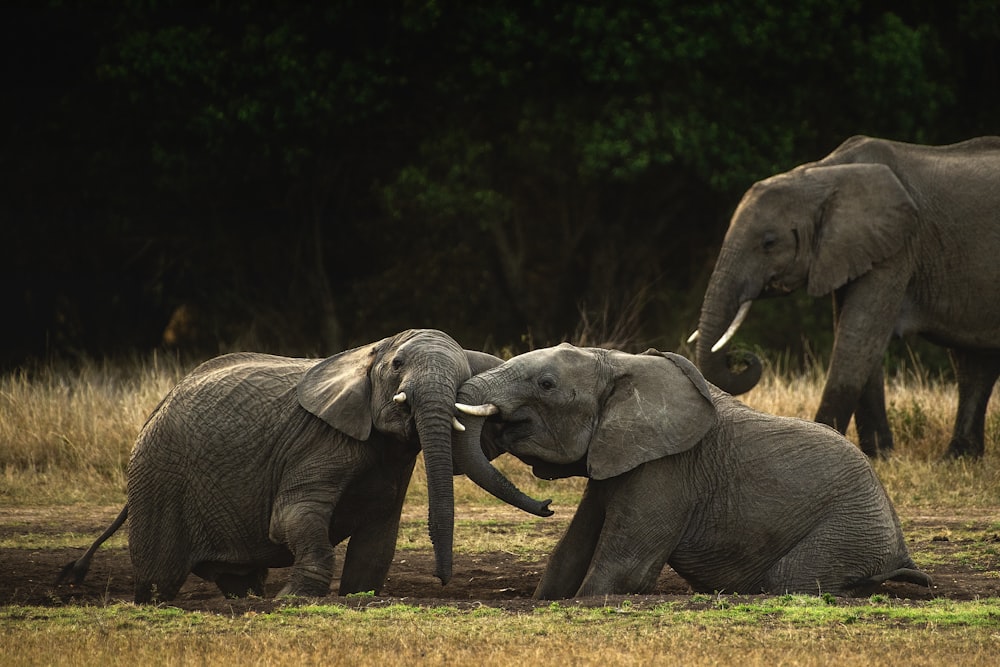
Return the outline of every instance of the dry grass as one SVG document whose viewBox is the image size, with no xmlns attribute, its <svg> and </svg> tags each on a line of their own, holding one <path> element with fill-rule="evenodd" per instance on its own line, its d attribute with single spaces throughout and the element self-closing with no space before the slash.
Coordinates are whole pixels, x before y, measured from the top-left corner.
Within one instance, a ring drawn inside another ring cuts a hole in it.
<svg viewBox="0 0 1000 667">
<path fill-rule="evenodd" d="M 115 504 L 124 501 L 125 474 L 130 448 L 145 418 L 186 370 L 173 358 L 154 357 L 123 368 L 93 362 L 76 369 L 44 368 L 30 374 L 22 372 L 0 377 L 0 498 L 4 504 Z M 987 454 L 982 462 L 946 462 L 939 461 L 950 437 L 957 397 L 954 386 L 916 370 L 889 378 L 887 389 L 888 412 L 896 438 L 896 452 L 891 460 L 874 464 L 897 506 L 1000 507 L 1000 407 L 995 396 L 987 416 Z M 819 402 L 825 370 L 817 365 L 804 374 L 790 374 L 771 364 L 760 385 L 742 399 L 757 410 L 810 419 Z M 507 456 L 496 462 L 522 490 L 537 497 L 554 497 L 556 504 L 574 504 L 583 488 L 583 480 L 544 481 L 532 477 L 530 470 Z M 494 502 L 464 477 L 456 478 L 456 501 L 478 504 Z M 427 491 L 420 463 L 410 489 L 410 502 L 425 504 Z M 853 426 L 847 436 L 854 439 Z"/>
<path fill-rule="evenodd" d="M 137 361 L 125 367 L 89 362 L 77 368 L 45 367 L 30 372 L 22 371 L 0 377 L 0 497 L 5 503 L 62 504 L 81 502 L 119 502 L 124 499 L 125 472 L 132 445 L 146 417 L 186 370 L 172 357 L 153 356 L 149 361 Z"/>
</svg>

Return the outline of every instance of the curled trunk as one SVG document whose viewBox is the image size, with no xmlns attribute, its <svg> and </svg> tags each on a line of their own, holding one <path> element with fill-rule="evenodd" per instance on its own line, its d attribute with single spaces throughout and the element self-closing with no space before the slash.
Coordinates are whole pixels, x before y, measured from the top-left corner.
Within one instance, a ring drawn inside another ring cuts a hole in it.
<svg viewBox="0 0 1000 667">
<path fill-rule="evenodd" d="M 749 391 L 759 382 L 762 371 L 761 360 L 750 352 L 733 353 L 728 342 L 715 352 L 711 351 L 736 318 L 742 304 L 749 300 L 731 277 L 717 271 L 712 275 L 701 311 L 696 349 L 696 362 L 703 375 L 712 383 L 730 394 L 737 395 Z"/>
<path fill-rule="evenodd" d="M 545 517 L 554 514 L 549 507 L 551 500 L 539 501 L 528 496 L 521 491 L 497 469 L 492 464 L 481 446 L 481 436 L 486 417 L 463 414 L 461 420 L 465 427 L 464 431 L 454 433 L 453 454 L 458 471 L 466 475 L 479 486 L 504 502 L 536 515 Z M 470 390 L 467 384 L 459 393 L 459 402 L 470 404 L 477 404 L 481 403 L 478 393 Z"/>
</svg>

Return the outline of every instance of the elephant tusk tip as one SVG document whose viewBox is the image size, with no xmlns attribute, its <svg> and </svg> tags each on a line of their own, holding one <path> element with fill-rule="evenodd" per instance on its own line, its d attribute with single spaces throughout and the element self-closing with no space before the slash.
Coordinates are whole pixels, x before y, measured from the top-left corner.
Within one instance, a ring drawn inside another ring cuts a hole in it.
<svg viewBox="0 0 1000 667">
<path fill-rule="evenodd" d="M 728 343 L 735 334 L 745 319 L 753 301 L 746 301 L 741 304 L 735 317 L 729 327 L 719 340 L 711 347 L 711 351 L 715 353 Z"/>
<path fill-rule="evenodd" d="M 453 417 L 452 422 L 453 429 L 458 432 L 465 432 L 466 428 L 457 418 L 458 417 Z"/>
<path fill-rule="evenodd" d="M 700 331 L 697 328 L 687 339 L 686 343 L 692 343 L 696 341 L 698 339 Z"/>
<path fill-rule="evenodd" d="M 476 416 L 485 417 L 497 414 L 499 411 L 495 405 L 491 404 L 483 404 L 474 406 L 461 403 L 456 403 L 455 405 L 458 410 L 466 414 Z"/>
<path fill-rule="evenodd" d="M 407 399 L 406 393 L 402 391 L 391 398 L 395 403 L 400 404 L 405 403 Z"/>
</svg>

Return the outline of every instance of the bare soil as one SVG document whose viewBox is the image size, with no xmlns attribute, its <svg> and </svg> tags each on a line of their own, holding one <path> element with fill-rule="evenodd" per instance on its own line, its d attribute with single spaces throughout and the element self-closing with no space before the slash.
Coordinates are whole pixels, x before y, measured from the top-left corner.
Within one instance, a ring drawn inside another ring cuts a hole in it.
<svg viewBox="0 0 1000 667">
<path fill-rule="evenodd" d="M 182 609 L 227 614 L 262 612 L 287 605 L 319 602 L 359 607 L 397 603 L 425 606 L 449 606 L 464 609 L 485 605 L 516 612 L 550 604 L 530 599 L 547 559 L 542 553 L 537 560 L 501 551 L 486 553 L 455 553 L 454 577 L 446 587 L 433 576 L 434 564 L 431 549 L 398 549 L 381 596 L 329 597 L 304 601 L 272 598 L 287 579 L 287 570 L 273 569 L 268 577 L 267 597 L 238 600 L 225 599 L 214 585 L 191 575 L 177 598 L 168 604 Z M 919 554 L 918 562 L 934 563 L 922 568 L 935 579 L 932 589 L 890 581 L 880 592 L 901 605 L 934 598 L 961 600 L 1000 597 L 1000 535 L 995 531 L 1000 511 L 973 510 L 966 512 L 926 512 L 905 519 L 911 554 Z M 132 600 L 132 574 L 127 548 L 104 548 L 97 553 L 86 581 L 81 586 L 55 585 L 56 576 L 65 564 L 80 557 L 88 545 L 85 541 L 79 548 L 7 548 L 0 550 L 0 605 L 90 605 Z M 0 538 L 17 542 L 18 536 L 75 533 L 97 537 L 117 514 L 117 508 L 99 508 L 87 511 L 56 509 L 0 509 Z M 668 567 L 663 571 L 653 594 L 575 600 L 566 604 L 615 605 L 626 599 L 636 609 L 670 601 L 698 606 L 687 583 Z M 567 526 L 566 520 L 546 522 L 544 529 L 557 537 Z M 866 603 L 867 598 L 839 601 L 843 604 Z M 342 561 L 343 545 L 337 549 L 338 564 Z M 336 591 L 339 582 L 335 579 L 331 591 Z"/>
</svg>

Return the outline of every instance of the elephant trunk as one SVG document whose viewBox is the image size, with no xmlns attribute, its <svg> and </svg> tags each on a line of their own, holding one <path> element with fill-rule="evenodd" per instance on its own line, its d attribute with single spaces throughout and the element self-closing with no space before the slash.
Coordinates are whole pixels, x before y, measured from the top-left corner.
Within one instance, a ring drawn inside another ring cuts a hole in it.
<svg viewBox="0 0 1000 667">
<path fill-rule="evenodd" d="M 441 581 L 443 585 L 448 583 L 452 574 L 453 559 L 454 511 L 453 466 L 451 437 L 453 408 L 452 399 L 457 388 L 453 380 L 446 384 L 451 384 L 451 391 L 435 390 L 433 399 L 415 397 L 414 413 L 415 425 L 423 453 L 428 490 L 428 530 L 435 554 L 436 568 L 435 574 Z"/>
<path fill-rule="evenodd" d="M 456 433 L 453 453 L 457 470 L 466 475 L 476 484 L 496 497 L 511 505 L 538 516 L 550 516 L 554 513 L 548 508 L 552 500 L 538 501 L 528 496 L 521 491 L 498 470 L 494 467 L 485 453 L 481 442 L 482 430 L 486 420 L 486 413 L 474 414 L 481 405 L 481 391 L 473 380 L 463 385 L 458 394 L 458 403 L 465 429 Z"/>
<path fill-rule="evenodd" d="M 717 267 L 712 275 L 702 307 L 697 334 L 696 357 L 697 364 L 702 373 L 709 381 L 730 394 L 737 395 L 749 391 L 759 382 L 762 372 L 762 364 L 757 356 L 747 352 L 738 355 L 730 352 L 729 338 L 735 330 L 749 305 L 751 297 L 744 294 L 739 281 Z M 725 263 L 725 254 L 720 254 L 719 264 Z"/>
</svg>

